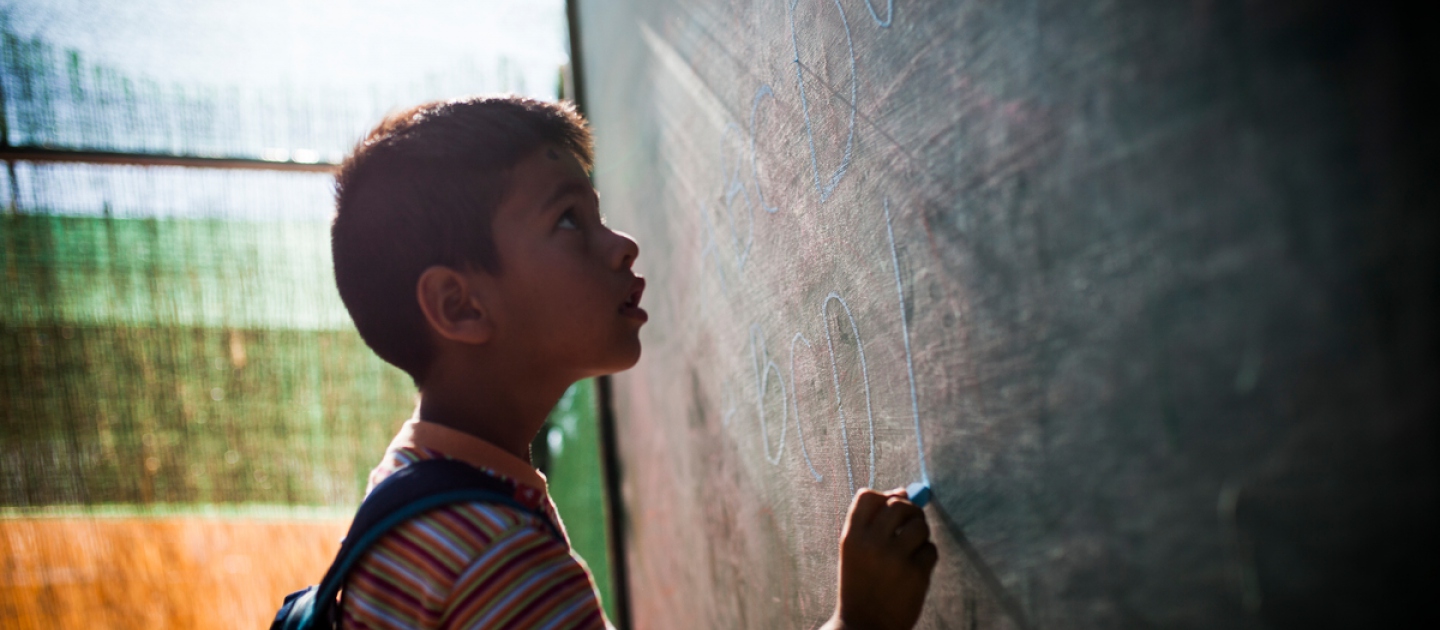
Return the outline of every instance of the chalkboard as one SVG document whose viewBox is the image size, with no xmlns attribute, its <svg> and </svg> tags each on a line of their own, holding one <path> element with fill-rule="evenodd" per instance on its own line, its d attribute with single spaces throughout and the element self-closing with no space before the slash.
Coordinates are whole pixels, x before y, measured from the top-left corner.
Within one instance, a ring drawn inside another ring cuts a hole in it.
<svg viewBox="0 0 1440 630">
<path fill-rule="evenodd" d="M 630 590 L 636 627 L 797 628 L 818 625 L 833 609 L 838 535 L 853 490 L 929 481 L 937 498 L 928 512 L 942 556 L 921 628 L 1191 628 L 1382 627 L 1414 615 L 1436 594 L 1437 298 L 1433 104 L 1421 93 L 1437 59 L 1410 19 L 1378 4 L 1362 11 L 1333 3 L 800 0 L 581 1 L 576 12 L 584 104 L 598 136 L 596 181 L 609 222 L 641 243 L 637 268 L 650 278 L 642 361 L 612 381 Z"/>
</svg>

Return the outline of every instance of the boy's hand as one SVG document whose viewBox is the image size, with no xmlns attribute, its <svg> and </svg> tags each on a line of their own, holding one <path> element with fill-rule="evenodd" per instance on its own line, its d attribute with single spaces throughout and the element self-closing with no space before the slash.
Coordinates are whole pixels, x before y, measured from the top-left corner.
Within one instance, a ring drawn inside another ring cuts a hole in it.
<svg viewBox="0 0 1440 630">
<path fill-rule="evenodd" d="M 824 628 L 830 630 L 910 629 L 917 622 L 938 557 L 935 545 L 929 542 L 930 531 L 923 511 L 908 501 L 903 488 L 883 493 L 863 488 L 856 495 L 850 507 L 847 522 L 842 534 L 839 565 L 839 593 L 836 612 Z"/>
</svg>

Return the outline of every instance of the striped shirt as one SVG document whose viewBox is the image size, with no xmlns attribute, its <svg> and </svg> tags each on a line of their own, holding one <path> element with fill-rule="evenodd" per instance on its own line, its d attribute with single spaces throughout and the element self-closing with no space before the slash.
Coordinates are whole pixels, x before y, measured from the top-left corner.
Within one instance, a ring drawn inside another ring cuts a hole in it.
<svg viewBox="0 0 1440 630">
<path fill-rule="evenodd" d="M 375 543 L 351 571 L 341 596 L 344 629 L 595 628 L 607 628 L 588 569 L 569 549 L 568 539 L 560 541 L 539 516 L 509 507 L 482 503 L 461 503 L 430 510 L 398 526 Z M 546 491 L 545 478 L 528 463 L 480 439 L 438 424 L 412 420 L 407 421 L 368 480 L 370 489 L 403 466 L 426 459 L 447 458 L 464 461 L 511 484 L 517 503 L 545 512 L 564 538 L 564 528 Z"/>
</svg>

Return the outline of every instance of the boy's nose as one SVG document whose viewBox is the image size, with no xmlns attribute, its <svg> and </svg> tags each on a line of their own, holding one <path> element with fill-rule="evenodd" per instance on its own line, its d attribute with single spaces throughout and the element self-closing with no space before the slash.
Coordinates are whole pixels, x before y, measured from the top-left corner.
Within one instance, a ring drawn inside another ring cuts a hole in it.
<svg viewBox="0 0 1440 630">
<path fill-rule="evenodd" d="M 639 253 L 639 247 L 635 239 L 625 232 L 617 231 L 613 231 L 616 240 L 616 244 L 614 248 L 614 264 L 617 269 L 626 270 L 630 269 L 633 265 Z"/>
</svg>

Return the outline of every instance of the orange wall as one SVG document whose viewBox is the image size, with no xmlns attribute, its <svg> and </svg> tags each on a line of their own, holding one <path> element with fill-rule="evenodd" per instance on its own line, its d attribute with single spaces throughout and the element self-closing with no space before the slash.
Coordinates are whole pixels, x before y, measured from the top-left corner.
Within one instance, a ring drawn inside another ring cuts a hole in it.
<svg viewBox="0 0 1440 630">
<path fill-rule="evenodd" d="M 320 580 L 336 552 L 349 520 L 226 519 L 195 517 L 138 518 L 64 518 L 0 519 L 0 628 L 266 628 L 285 594 Z"/>
</svg>

